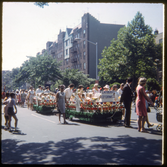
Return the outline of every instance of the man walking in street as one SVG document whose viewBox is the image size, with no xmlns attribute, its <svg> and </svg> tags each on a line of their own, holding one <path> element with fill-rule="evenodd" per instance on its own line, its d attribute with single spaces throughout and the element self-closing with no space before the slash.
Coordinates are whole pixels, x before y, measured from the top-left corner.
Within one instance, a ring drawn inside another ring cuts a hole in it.
<svg viewBox="0 0 167 167">
<path fill-rule="evenodd" d="M 133 94 L 131 89 L 130 86 L 132 82 L 132 78 L 128 78 L 127 81 L 127 82 L 124 87 L 123 90 L 123 92 L 121 96 L 120 103 L 122 103 L 123 101 L 126 110 L 124 122 L 125 127 L 130 127 L 130 122 L 131 110 L 131 106 Z"/>
</svg>

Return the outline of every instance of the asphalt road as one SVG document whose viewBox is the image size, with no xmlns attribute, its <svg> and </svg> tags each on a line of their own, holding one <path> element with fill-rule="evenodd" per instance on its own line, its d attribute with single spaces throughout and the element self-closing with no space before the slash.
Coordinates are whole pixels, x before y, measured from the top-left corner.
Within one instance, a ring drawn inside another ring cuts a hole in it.
<svg viewBox="0 0 167 167">
<path fill-rule="evenodd" d="M 156 126 L 160 123 L 156 119 L 156 112 L 153 108 L 149 114 L 149 118 L 150 122 L 155 124 L 153 127 L 148 129 L 146 124 L 147 133 L 139 132 L 137 130 L 137 116 L 132 106 L 131 123 L 132 128 L 124 128 L 122 121 L 116 124 L 112 123 L 108 124 L 102 124 L 98 125 L 90 124 L 77 120 L 71 121 L 67 120 L 68 124 L 58 124 L 58 115 L 43 115 L 27 109 L 18 107 L 18 111 L 17 115 L 18 119 L 18 127 L 22 133 L 20 134 L 13 134 L 1 128 L 1 159 L 1 163 L 6 164 L 80 164 L 91 165 L 95 164 L 102 165 L 102 164 L 111 165 L 161 165 L 162 161 L 162 133 L 156 130 Z M 4 125 L 4 116 L 2 112 L 1 117 L 2 115 L 1 127 Z M 14 120 L 12 120 L 12 126 L 14 126 Z M 60 119 L 63 123 L 63 118 Z"/>
</svg>

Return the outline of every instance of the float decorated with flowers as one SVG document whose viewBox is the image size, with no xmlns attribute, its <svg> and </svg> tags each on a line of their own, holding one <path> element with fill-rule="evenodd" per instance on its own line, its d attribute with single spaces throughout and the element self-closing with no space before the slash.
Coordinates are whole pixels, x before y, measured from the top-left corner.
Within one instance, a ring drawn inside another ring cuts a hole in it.
<svg viewBox="0 0 167 167">
<path fill-rule="evenodd" d="M 81 95 L 80 98 L 80 107 L 81 108 L 77 109 L 77 105 L 78 105 L 76 101 L 69 101 L 66 107 L 66 118 L 72 119 L 73 117 L 78 118 L 81 120 L 87 121 L 90 122 L 104 122 L 111 121 L 116 122 L 122 119 L 122 115 L 124 108 L 120 103 L 115 97 L 115 92 L 113 91 L 104 91 L 100 93 L 95 93 L 92 98 L 89 98 L 88 96 L 88 100 L 82 100 Z"/>
<path fill-rule="evenodd" d="M 33 107 L 35 111 L 36 109 L 36 112 L 47 113 L 51 113 L 54 109 L 56 105 L 55 96 L 56 94 L 52 92 L 48 93 L 44 93 L 38 94 L 34 97 L 33 101 L 34 103 Z"/>
<path fill-rule="evenodd" d="M 116 122 L 122 119 L 122 115 L 124 108 L 120 103 L 118 98 L 116 98 L 115 91 L 110 91 L 94 92 L 91 90 L 87 89 L 86 93 L 83 90 L 79 90 L 72 94 L 71 98 L 70 99 L 66 104 L 66 109 L 65 114 L 66 112 L 66 118 L 72 120 L 74 117 L 84 121 L 97 123 L 102 122 L 112 122 L 110 121 Z M 34 99 L 34 106 L 33 104 L 34 109 L 38 112 L 45 113 L 49 113 L 53 111 L 54 109 L 57 110 L 56 107 L 56 94 L 51 92 L 47 93 L 37 94 L 35 98 Z"/>
</svg>

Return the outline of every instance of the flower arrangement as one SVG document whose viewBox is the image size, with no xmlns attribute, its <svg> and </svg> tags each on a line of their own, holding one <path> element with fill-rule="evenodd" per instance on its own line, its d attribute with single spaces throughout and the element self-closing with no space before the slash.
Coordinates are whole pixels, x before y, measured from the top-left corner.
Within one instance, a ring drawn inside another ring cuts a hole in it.
<svg viewBox="0 0 167 167">
<path fill-rule="evenodd" d="M 69 101 L 66 107 L 69 108 L 75 109 L 76 107 L 75 102 L 73 101 Z"/>
<path fill-rule="evenodd" d="M 99 112 L 106 112 L 119 111 L 123 109 L 123 106 L 120 105 L 119 102 L 90 102 L 92 101 L 89 102 L 81 103 L 81 107 L 83 111 L 87 111 L 92 112 L 90 111 Z"/>
<path fill-rule="evenodd" d="M 53 107 L 56 105 L 56 101 L 53 99 L 48 95 L 49 96 L 43 96 L 40 98 L 38 98 L 38 103 L 40 106 L 44 106 Z"/>
</svg>

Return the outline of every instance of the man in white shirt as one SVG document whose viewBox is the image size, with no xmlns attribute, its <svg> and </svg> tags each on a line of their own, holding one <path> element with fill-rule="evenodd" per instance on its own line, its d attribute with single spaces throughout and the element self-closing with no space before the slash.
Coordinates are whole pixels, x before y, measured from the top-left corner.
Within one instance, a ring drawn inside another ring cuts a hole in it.
<svg viewBox="0 0 167 167">
<path fill-rule="evenodd" d="M 41 94 L 42 92 L 43 94 L 43 90 L 41 85 L 39 85 L 37 90 L 36 91 L 36 103 L 38 106 L 38 98 Z"/>
<path fill-rule="evenodd" d="M 43 93 L 43 91 L 41 85 L 39 85 L 37 90 L 36 91 L 36 95 L 39 94 Z"/>
<path fill-rule="evenodd" d="M 121 83 L 120 87 L 117 91 L 119 95 L 120 96 L 121 96 L 123 91 L 124 83 Z"/>
<path fill-rule="evenodd" d="M 45 89 L 44 93 L 50 93 L 49 86 L 46 86 L 46 91 Z"/>
<path fill-rule="evenodd" d="M 69 87 L 64 90 L 65 94 L 67 100 L 69 101 L 71 96 L 73 92 L 74 84 L 71 84 L 68 86 Z"/>
</svg>

